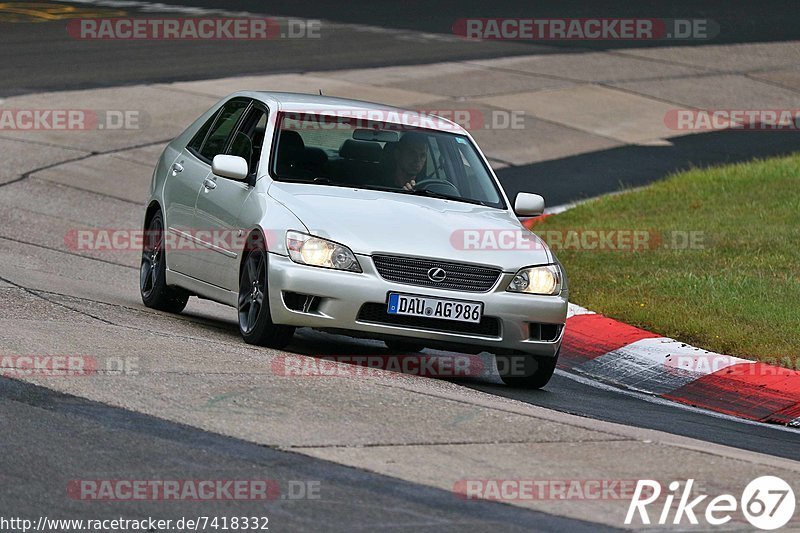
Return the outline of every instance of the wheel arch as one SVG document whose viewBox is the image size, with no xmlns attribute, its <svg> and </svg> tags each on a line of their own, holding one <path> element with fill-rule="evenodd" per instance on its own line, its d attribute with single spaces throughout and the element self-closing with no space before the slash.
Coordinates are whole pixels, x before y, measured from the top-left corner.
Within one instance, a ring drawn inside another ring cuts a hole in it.
<svg viewBox="0 0 800 533">
<path fill-rule="evenodd" d="M 240 255 L 239 268 L 238 270 L 240 278 L 245 264 L 245 261 L 250 252 L 255 249 L 261 249 L 266 252 L 267 262 L 269 259 L 269 250 L 263 229 L 259 226 L 250 230 L 245 241 L 244 246 Z"/>
<path fill-rule="evenodd" d="M 156 212 L 161 211 L 163 216 L 163 210 L 160 204 L 157 200 L 153 200 L 147 207 L 145 214 L 143 227 L 146 229 Z"/>
</svg>

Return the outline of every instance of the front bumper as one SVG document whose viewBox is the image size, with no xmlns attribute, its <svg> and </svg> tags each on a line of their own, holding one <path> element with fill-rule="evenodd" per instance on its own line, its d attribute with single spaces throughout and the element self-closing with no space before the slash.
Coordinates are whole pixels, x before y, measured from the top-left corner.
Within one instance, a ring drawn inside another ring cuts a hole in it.
<svg viewBox="0 0 800 533">
<path fill-rule="evenodd" d="M 493 288 L 487 292 L 469 292 L 446 290 L 389 282 L 378 274 L 370 256 L 357 256 L 364 272 L 354 273 L 308 266 L 295 263 L 285 256 L 270 253 L 268 263 L 270 309 L 273 323 L 349 332 L 356 336 L 379 338 L 407 338 L 421 344 L 477 347 L 492 353 L 526 353 L 544 356 L 555 356 L 560 346 L 567 314 L 568 298 L 565 290 L 557 296 L 541 296 L 506 292 L 505 289 L 514 273 L 503 273 Z M 484 304 L 483 315 L 488 320 L 497 320 L 499 327 L 495 333 L 486 333 L 443 331 L 429 328 L 424 320 L 408 325 L 378 323 L 372 318 L 358 317 L 364 304 L 386 304 L 389 292 L 408 293 L 448 299 L 478 301 Z M 313 306 L 306 310 L 287 305 L 287 292 L 317 297 Z M 547 340 L 540 340 L 543 324 L 558 332 Z"/>
</svg>

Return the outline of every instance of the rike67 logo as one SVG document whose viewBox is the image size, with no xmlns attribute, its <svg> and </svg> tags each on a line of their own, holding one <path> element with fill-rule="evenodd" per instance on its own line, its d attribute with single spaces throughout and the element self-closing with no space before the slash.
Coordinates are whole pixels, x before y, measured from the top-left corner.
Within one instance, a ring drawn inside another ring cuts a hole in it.
<svg viewBox="0 0 800 533">
<path fill-rule="evenodd" d="M 773 476 L 762 476 L 751 481 L 744 489 L 739 499 L 730 494 L 721 494 L 707 501 L 708 495 L 703 493 L 691 499 L 694 479 L 688 479 L 683 485 L 678 481 L 672 481 L 668 487 L 669 493 L 662 497 L 663 488 L 657 480 L 638 480 L 624 523 L 628 525 L 634 523 L 636 515 L 641 524 L 648 525 L 652 524 L 650 512 L 655 511 L 654 521 L 659 525 L 699 524 L 698 516 L 707 524 L 713 526 L 721 526 L 731 521 L 738 509 L 752 527 L 762 530 L 774 530 L 782 527 L 788 523 L 794 514 L 796 503 L 796 498 L 791 486 L 781 478 Z M 677 498 L 677 504 L 673 512 L 673 504 Z"/>
</svg>

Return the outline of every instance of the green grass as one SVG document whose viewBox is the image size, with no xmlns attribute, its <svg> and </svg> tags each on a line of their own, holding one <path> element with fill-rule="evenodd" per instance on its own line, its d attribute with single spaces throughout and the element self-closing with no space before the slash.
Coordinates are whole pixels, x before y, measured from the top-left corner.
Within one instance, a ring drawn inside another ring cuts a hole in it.
<svg viewBox="0 0 800 533">
<path fill-rule="evenodd" d="M 654 230 L 664 235 L 686 231 L 702 231 L 703 248 L 678 250 L 661 247 L 636 252 L 604 250 L 555 249 L 569 276 L 571 301 L 607 316 L 688 343 L 717 352 L 797 367 L 800 360 L 800 154 L 787 157 L 685 172 L 646 187 L 592 200 L 564 213 L 543 220 L 533 228 L 536 233 L 553 230 L 622 229 Z"/>
</svg>

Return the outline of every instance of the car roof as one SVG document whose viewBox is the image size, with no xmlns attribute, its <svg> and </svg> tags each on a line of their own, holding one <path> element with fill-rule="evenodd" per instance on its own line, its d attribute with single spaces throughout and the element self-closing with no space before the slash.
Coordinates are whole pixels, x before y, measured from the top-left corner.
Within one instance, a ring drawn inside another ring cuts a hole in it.
<svg viewBox="0 0 800 533">
<path fill-rule="evenodd" d="M 367 119 L 400 124 L 408 126 L 416 126 L 468 135 L 466 131 L 458 124 L 445 118 L 433 114 L 376 103 L 343 98 L 301 93 L 266 91 L 241 91 L 230 95 L 225 99 L 242 96 L 256 99 L 277 108 L 281 111 L 291 113 L 326 114 L 338 116 L 351 116 L 362 117 Z"/>
</svg>

